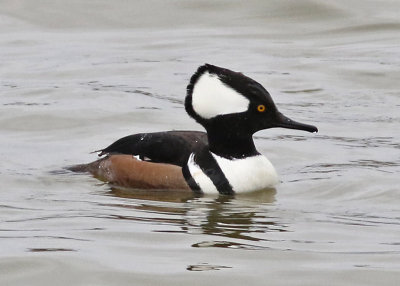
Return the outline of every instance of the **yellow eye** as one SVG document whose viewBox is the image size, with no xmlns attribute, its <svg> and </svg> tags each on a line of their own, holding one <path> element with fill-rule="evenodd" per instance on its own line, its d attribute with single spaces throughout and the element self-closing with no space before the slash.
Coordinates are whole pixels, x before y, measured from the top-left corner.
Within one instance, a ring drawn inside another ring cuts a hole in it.
<svg viewBox="0 0 400 286">
<path fill-rule="evenodd" d="M 260 112 L 264 112 L 266 109 L 265 105 L 258 105 L 257 107 L 257 111 Z"/>
</svg>

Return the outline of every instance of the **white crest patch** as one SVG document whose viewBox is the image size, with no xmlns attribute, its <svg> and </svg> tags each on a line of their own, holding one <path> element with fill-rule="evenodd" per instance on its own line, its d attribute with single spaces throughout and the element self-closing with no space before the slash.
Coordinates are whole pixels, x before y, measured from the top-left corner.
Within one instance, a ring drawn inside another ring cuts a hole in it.
<svg viewBox="0 0 400 286">
<path fill-rule="evenodd" d="M 192 177 L 200 188 L 204 193 L 214 193 L 214 194 L 218 193 L 218 191 L 215 186 L 211 180 L 201 169 L 196 163 L 194 160 L 194 154 L 192 153 L 189 158 L 187 163 L 189 171 Z"/>
<path fill-rule="evenodd" d="M 265 156 L 261 155 L 254 156 L 241 159 L 236 159 L 232 160 L 221 157 L 213 153 L 211 153 L 215 159 L 235 192 L 236 193 L 242 193 L 265 189 L 265 188 L 272 187 L 278 183 L 278 177 L 274 167 L 271 163 Z"/>
<path fill-rule="evenodd" d="M 248 109 L 249 104 L 249 100 L 241 94 L 223 83 L 217 75 L 211 74 L 208 72 L 204 72 L 197 81 L 193 89 L 192 98 L 192 105 L 195 112 L 203 118 L 208 119 L 219 115 L 244 112 Z"/>
</svg>

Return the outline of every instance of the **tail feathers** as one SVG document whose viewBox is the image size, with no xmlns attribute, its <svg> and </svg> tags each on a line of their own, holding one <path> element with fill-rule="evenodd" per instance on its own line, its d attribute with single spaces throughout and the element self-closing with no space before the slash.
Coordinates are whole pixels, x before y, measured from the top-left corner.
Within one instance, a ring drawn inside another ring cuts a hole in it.
<svg viewBox="0 0 400 286">
<path fill-rule="evenodd" d="M 90 173 L 94 174 L 98 173 L 99 169 L 101 163 L 109 157 L 105 157 L 96 161 L 86 164 L 80 164 L 67 167 L 67 169 L 73 172 L 82 173 Z"/>
<path fill-rule="evenodd" d="M 80 165 L 76 165 L 68 167 L 66 169 L 73 172 L 82 173 L 90 172 L 89 169 L 89 165 L 91 164 L 78 164 Z"/>
</svg>

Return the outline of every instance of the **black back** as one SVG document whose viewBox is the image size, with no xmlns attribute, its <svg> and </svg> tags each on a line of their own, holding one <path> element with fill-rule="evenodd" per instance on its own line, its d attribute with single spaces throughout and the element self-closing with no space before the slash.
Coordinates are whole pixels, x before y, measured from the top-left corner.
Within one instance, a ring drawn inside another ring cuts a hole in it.
<svg viewBox="0 0 400 286">
<path fill-rule="evenodd" d="M 190 154 L 204 148 L 208 143 L 207 135 L 205 132 L 197 131 L 169 131 L 165 132 L 142 133 L 126 136 L 116 141 L 109 146 L 101 150 L 95 152 L 100 152 L 99 156 L 110 154 L 129 154 L 137 156 L 141 159 L 159 163 L 165 163 L 177 165 L 182 167 L 186 164 Z"/>
</svg>

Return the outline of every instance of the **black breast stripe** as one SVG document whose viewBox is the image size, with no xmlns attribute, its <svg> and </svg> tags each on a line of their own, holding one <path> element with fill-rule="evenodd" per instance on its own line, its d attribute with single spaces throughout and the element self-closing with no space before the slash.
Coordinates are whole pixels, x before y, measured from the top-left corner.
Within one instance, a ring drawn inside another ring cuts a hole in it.
<svg viewBox="0 0 400 286">
<path fill-rule="evenodd" d="M 229 195 L 233 195 L 234 193 L 232 187 L 218 164 L 215 159 L 209 151 L 208 149 L 204 148 L 201 152 L 197 153 L 194 158 L 195 161 L 206 175 L 210 178 L 220 194 Z"/>
<path fill-rule="evenodd" d="M 192 176 L 190 172 L 187 164 L 182 167 L 182 172 L 185 179 L 187 183 L 194 193 L 198 194 L 202 194 L 202 191 L 198 184 L 195 181 Z"/>
</svg>

